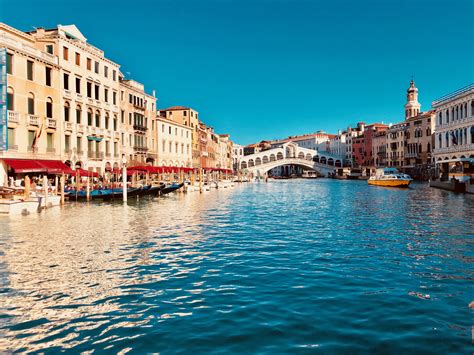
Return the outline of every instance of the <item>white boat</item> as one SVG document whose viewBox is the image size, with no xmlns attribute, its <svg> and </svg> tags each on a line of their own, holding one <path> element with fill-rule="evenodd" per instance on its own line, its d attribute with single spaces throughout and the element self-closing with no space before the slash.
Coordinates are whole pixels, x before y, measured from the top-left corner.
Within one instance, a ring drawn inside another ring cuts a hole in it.
<svg viewBox="0 0 474 355">
<path fill-rule="evenodd" d="M 408 187 L 412 180 L 412 178 L 408 175 L 400 172 L 395 168 L 380 168 L 376 170 L 375 175 L 372 175 L 368 180 L 368 184 L 372 185 L 388 187 Z"/>
</svg>

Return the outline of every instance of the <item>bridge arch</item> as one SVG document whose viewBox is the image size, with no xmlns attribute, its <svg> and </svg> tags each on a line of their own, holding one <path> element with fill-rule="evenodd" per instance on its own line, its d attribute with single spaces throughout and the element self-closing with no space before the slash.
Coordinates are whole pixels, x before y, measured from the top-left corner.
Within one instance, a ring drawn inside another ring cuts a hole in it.
<svg viewBox="0 0 474 355">
<path fill-rule="evenodd" d="M 275 161 L 276 159 L 275 154 L 271 154 L 270 157 L 270 161 Z"/>
<path fill-rule="evenodd" d="M 248 167 L 253 167 L 255 164 L 253 159 L 249 159 L 248 162 Z"/>
<path fill-rule="evenodd" d="M 265 164 L 269 162 L 269 160 L 268 156 L 263 156 L 262 161 L 263 164 Z"/>
<path fill-rule="evenodd" d="M 282 152 L 278 152 L 277 155 L 277 160 L 283 160 L 284 156 L 283 158 L 283 153 Z"/>
<path fill-rule="evenodd" d="M 255 165 L 257 166 L 262 164 L 262 161 L 260 157 L 257 157 L 255 160 Z"/>
</svg>

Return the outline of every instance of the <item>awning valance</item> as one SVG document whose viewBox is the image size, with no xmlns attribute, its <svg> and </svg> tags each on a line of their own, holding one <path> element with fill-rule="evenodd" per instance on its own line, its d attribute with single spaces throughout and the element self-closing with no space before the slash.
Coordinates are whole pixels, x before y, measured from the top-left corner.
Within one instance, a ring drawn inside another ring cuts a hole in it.
<svg viewBox="0 0 474 355">
<path fill-rule="evenodd" d="M 7 165 L 17 173 L 36 173 L 59 174 L 74 174 L 74 171 L 68 166 L 60 160 L 45 160 L 23 159 L 8 159 L 2 159 Z"/>
</svg>

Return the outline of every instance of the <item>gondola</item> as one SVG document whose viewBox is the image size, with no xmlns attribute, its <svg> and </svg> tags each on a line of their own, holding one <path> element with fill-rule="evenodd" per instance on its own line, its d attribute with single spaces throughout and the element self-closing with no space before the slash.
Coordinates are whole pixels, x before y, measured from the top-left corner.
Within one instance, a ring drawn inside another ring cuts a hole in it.
<svg viewBox="0 0 474 355">
<path fill-rule="evenodd" d="M 90 199 L 94 200 L 101 199 L 106 199 L 110 197 L 113 193 L 112 189 L 98 189 L 94 190 L 90 190 Z M 86 190 L 80 190 L 78 191 L 74 190 L 70 190 L 65 193 L 65 196 L 69 198 L 69 200 L 74 200 L 78 201 L 87 200 L 87 194 Z"/>
<path fill-rule="evenodd" d="M 179 189 L 184 186 L 184 183 L 174 183 L 167 185 L 161 190 L 161 194 L 164 195 L 170 193 Z"/>
</svg>

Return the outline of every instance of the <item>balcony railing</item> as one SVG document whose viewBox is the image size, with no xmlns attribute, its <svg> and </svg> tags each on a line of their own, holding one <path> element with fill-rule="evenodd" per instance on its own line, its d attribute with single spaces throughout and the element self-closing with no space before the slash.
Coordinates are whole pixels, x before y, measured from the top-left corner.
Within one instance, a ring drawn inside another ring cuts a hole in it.
<svg viewBox="0 0 474 355">
<path fill-rule="evenodd" d="M 419 154 L 417 153 L 406 153 L 405 156 L 405 158 L 418 158 L 419 156 Z"/>
<path fill-rule="evenodd" d="M 77 124 L 76 127 L 77 133 L 84 133 L 84 126 L 80 124 Z"/>
<path fill-rule="evenodd" d="M 71 131 L 73 130 L 73 126 L 71 122 L 65 122 L 65 130 L 67 131 Z"/>
<path fill-rule="evenodd" d="M 102 152 L 88 151 L 88 158 L 93 159 L 100 160 L 104 158 L 104 153 Z"/>
<path fill-rule="evenodd" d="M 434 154 L 452 153 L 459 152 L 471 151 L 474 150 L 474 143 L 470 144 L 462 145 L 457 145 L 448 147 L 438 148 L 434 150 Z"/>
<path fill-rule="evenodd" d="M 114 138 L 119 139 L 120 137 L 120 132 L 114 132 Z"/>
<path fill-rule="evenodd" d="M 133 149 L 138 152 L 144 152 L 148 151 L 149 148 L 144 146 L 134 146 Z"/>
<path fill-rule="evenodd" d="M 57 124 L 57 123 L 56 119 L 51 118 L 47 118 L 47 127 L 50 128 L 56 128 Z"/>
<path fill-rule="evenodd" d="M 96 127 L 92 126 L 87 126 L 87 133 L 90 134 L 95 134 L 96 132 Z"/>
<path fill-rule="evenodd" d="M 39 116 L 35 115 L 33 115 L 29 114 L 27 120 L 27 121 L 29 125 L 33 125 L 38 126 L 39 124 Z"/>
<path fill-rule="evenodd" d="M 65 89 L 64 92 L 64 96 L 67 98 L 71 98 L 71 93 L 70 91 Z"/>
<path fill-rule="evenodd" d="M 83 98 L 82 94 L 78 93 L 76 93 L 76 99 L 80 100 L 84 99 Z"/>
<path fill-rule="evenodd" d="M 11 122 L 19 123 L 20 114 L 18 112 L 12 111 L 8 111 L 8 121 Z"/>
<path fill-rule="evenodd" d="M 146 132 L 148 129 L 148 127 L 140 125 L 133 125 L 133 129 L 137 131 Z"/>
<path fill-rule="evenodd" d="M 112 132 L 110 130 L 106 130 L 106 137 L 111 138 L 112 136 Z"/>
</svg>

